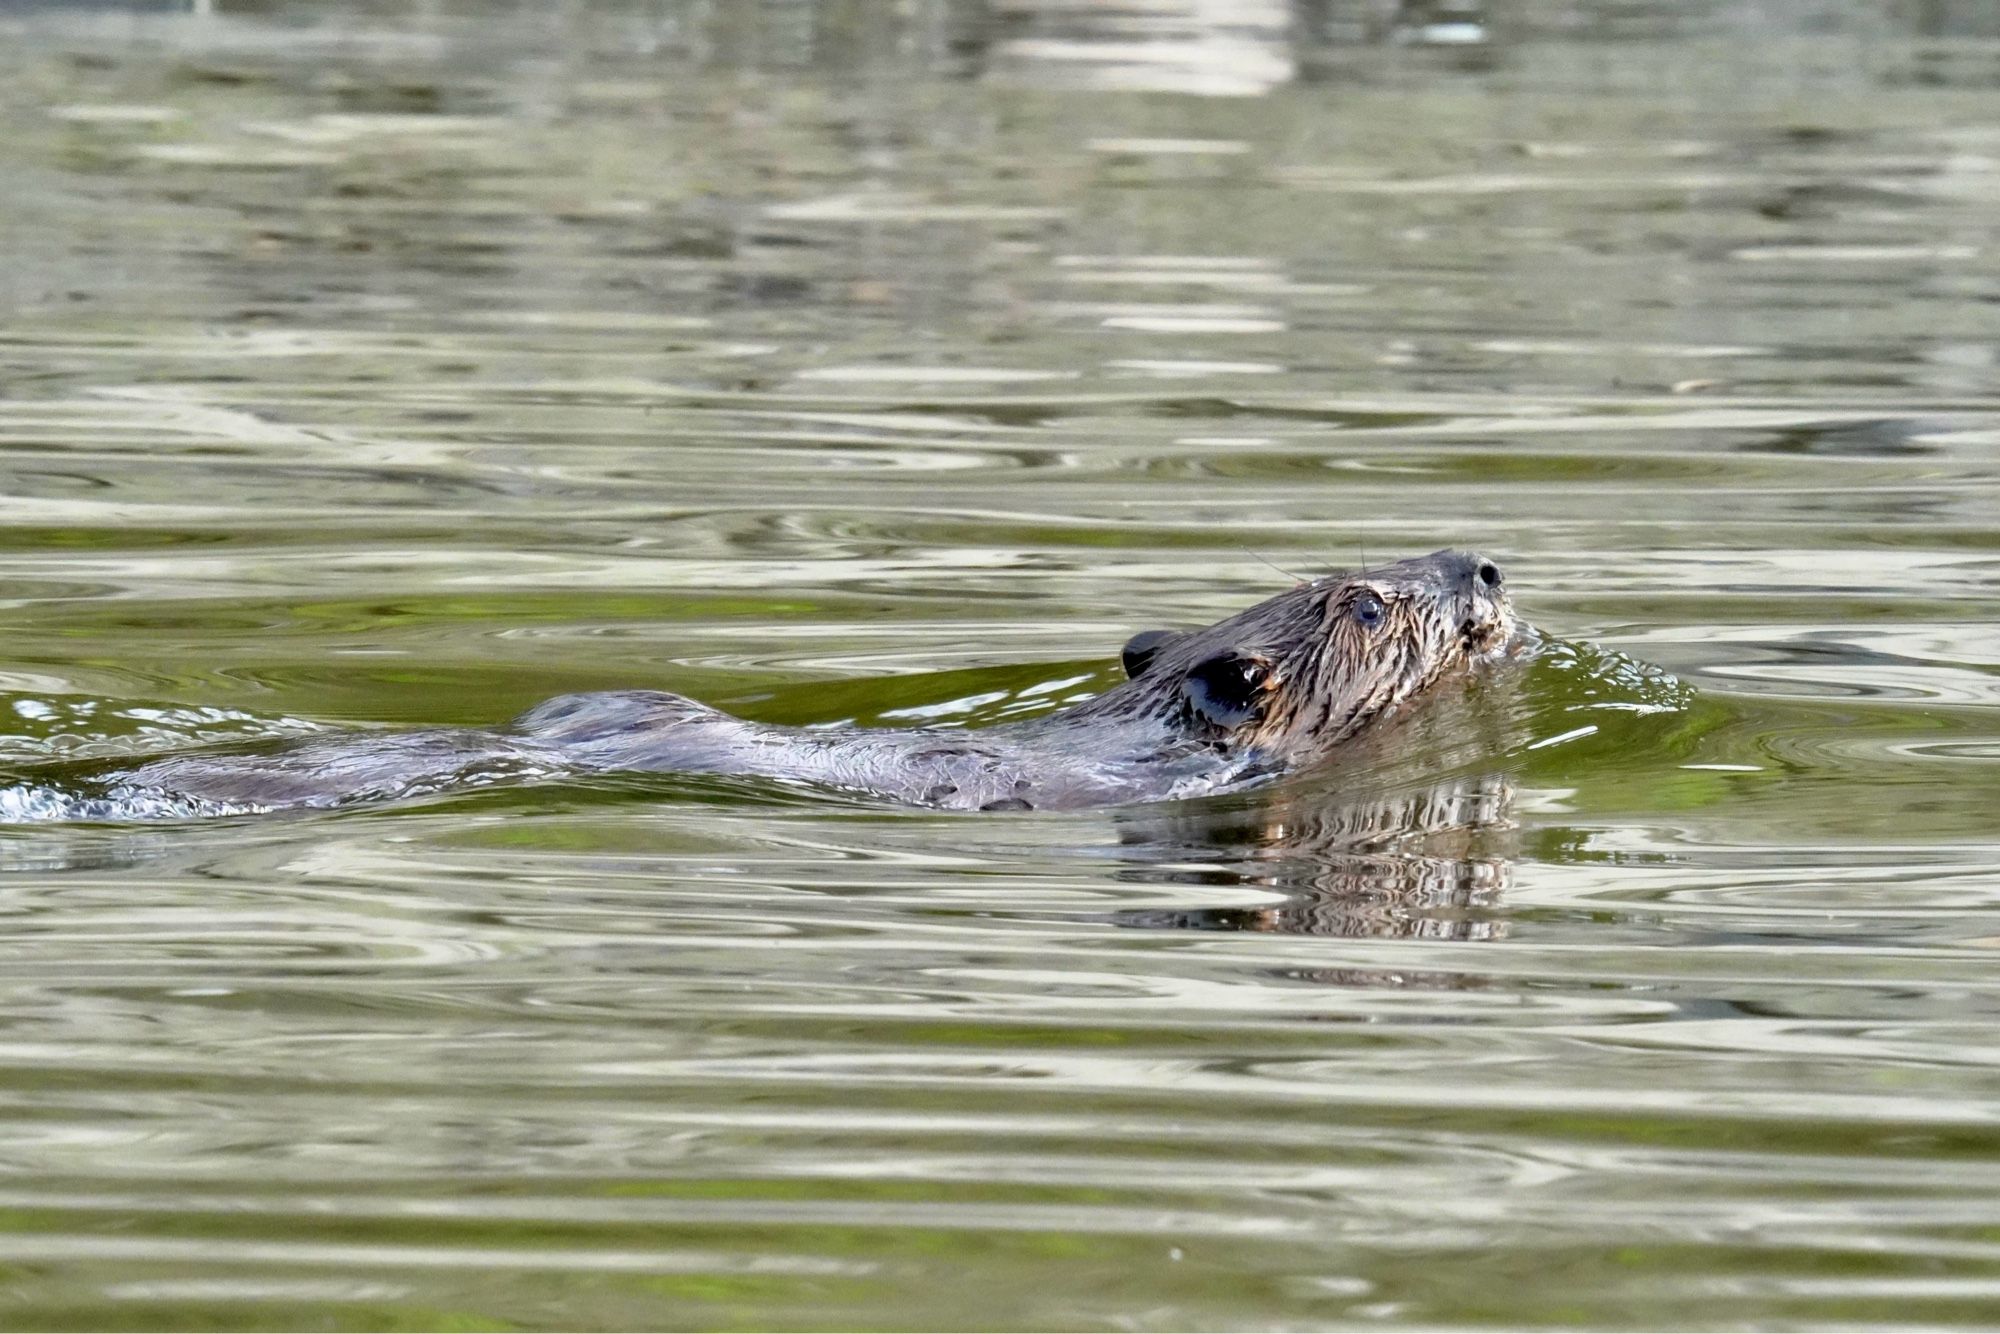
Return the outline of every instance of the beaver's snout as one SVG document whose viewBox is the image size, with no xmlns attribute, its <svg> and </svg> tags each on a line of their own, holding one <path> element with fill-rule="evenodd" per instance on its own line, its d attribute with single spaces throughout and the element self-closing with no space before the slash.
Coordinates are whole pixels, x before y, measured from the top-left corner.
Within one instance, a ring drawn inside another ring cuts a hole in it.
<svg viewBox="0 0 2000 1334">
<path fill-rule="evenodd" d="M 1468 612 L 1459 625 L 1459 634 L 1468 652 L 1476 655 L 1491 652 L 1505 642 L 1512 630 L 1511 604 L 1505 590 L 1503 572 L 1492 560 L 1476 553 L 1450 553 L 1454 585 Z"/>
<path fill-rule="evenodd" d="M 1437 552 L 1430 560 L 1436 561 L 1445 575 L 1448 584 L 1462 584 L 1467 592 L 1477 594 L 1488 591 L 1499 592 L 1504 582 L 1502 571 L 1491 559 L 1477 553 L 1454 551 Z"/>
</svg>

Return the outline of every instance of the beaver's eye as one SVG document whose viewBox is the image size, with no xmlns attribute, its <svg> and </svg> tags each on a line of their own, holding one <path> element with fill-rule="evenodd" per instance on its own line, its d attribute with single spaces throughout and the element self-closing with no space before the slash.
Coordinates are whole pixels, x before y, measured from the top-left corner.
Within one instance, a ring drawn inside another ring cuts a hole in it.
<svg viewBox="0 0 2000 1334">
<path fill-rule="evenodd" d="M 1356 600 L 1352 610 L 1354 618 L 1362 627 L 1371 629 L 1380 624 L 1387 612 L 1380 598 L 1371 593 L 1365 593 Z"/>
</svg>

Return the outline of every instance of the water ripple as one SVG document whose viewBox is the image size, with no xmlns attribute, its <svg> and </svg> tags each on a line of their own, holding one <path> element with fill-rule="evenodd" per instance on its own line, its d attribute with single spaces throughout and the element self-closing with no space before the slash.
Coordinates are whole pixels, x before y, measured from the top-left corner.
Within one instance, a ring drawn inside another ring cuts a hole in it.
<svg viewBox="0 0 2000 1334">
<path fill-rule="evenodd" d="M 1438 698 L 1324 772 L 1222 800 L 1069 815 L 939 818 L 782 786 L 666 777 L 517 785 L 337 813 L 0 826 L 0 1234 L 12 1323 L 38 1327 L 551 1326 L 1022 1327 L 1984 1324 L 1993 1300 L 1996 863 L 1995 262 L 1991 20 L 1972 0 L 1871 17 L 1617 7 L 1155 5 L 1143 11 L 1025 1 L 997 7 L 597 6 L 164 14 L 17 6 L 0 20 L 0 150 L 10 262 L 0 272 L 1 815 L 39 816 L 67 778 L 120 757 L 363 725 L 494 724 L 568 689 L 676 689 L 773 722 L 983 726 L 1104 689 L 1132 632 L 1207 623 L 1303 576 L 1457 544 L 1492 552 L 1539 640 L 1523 671 Z"/>
</svg>

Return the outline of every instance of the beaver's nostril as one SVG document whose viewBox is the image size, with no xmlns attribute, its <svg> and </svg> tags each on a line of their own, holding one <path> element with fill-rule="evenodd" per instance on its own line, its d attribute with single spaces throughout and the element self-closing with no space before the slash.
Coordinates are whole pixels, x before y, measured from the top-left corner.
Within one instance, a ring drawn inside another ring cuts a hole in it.
<svg viewBox="0 0 2000 1334">
<path fill-rule="evenodd" d="M 1486 560 L 1482 560 L 1477 567 L 1477 576 L 1482 583 L 1490 588 L 1498 587 L 1502 581 L 1501 572 L 1493 562 Z"/>
</svg>

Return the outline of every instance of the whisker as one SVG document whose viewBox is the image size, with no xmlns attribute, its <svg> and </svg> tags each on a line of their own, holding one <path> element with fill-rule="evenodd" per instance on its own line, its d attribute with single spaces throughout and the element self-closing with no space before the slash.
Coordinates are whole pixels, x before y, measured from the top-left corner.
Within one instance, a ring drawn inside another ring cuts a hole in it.
<svg viewBox="0 0 2000 1334">
<path fill-rule="evenodd" d="M 1245 548 L 1246 551 L 1261 563 L 1301 584 L 1310 582 L 1309 578 L 1278 565 L 1254 550 Z"/>
</svg>

